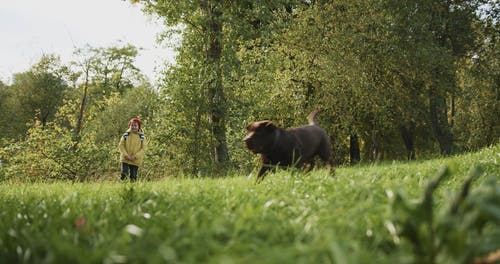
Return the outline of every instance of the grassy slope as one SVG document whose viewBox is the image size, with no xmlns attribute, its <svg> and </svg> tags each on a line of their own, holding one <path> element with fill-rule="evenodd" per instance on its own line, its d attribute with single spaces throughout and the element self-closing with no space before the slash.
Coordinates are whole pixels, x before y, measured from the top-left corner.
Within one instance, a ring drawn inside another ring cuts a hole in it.
<svg viewBox="0 0 500 264">
<path fill-rule="evenodd" d="M 261 263 L 386 263 L 394 258 L 394 247 L 383 222 L 389 217 L 387 190 L 403 189 L 414 198 L 420 197 L 428 177 L 433 175 L 443 163 L 451 166 L 454 172 L 438 193 L 437 203 L 447 200 L 450 191 L 456 190 L 472 166 L 479 165 L 486 171 L 475 184 L 494 174 L 499 175 L 500 145 L 479 152 L 450 158 L 419 162 L 361 166 L 337 169 L 333 178 L 324 171 L 317 171 L 306 175 L 284 171 L 267 177 L 263 184 L 255 185 L 253 179 L 238 177 L 219 179 L 168 179 L 158 182 L 140 182 L 133 184 L 108 183 L 0 184 L 0 262 L 50 262 L 113 263 L 128 262 L 136 263 L 175 262 L 248 263 L 257 261 Z"/>
</svg>

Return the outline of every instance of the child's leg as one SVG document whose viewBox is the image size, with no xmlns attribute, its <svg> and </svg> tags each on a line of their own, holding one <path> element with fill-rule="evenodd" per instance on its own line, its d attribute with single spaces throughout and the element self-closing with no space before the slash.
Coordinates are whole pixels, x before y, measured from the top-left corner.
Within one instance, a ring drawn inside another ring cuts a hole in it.
<svg viewBox="0 0 500 264">
<path fill-rule="evenodd" d="M 123 180 L 125 180 L 127 177 L 128 172 L 129 174 L 129 164 L 123 162 L 122 164 L 121 173 L 120 179 Z"/>
<path fill-rule="evenodd" d="M 133 165 L 129 165 L 130 171 L 130 177 L 131 181 L 135 181 L 137 179 L 138 167 L 138 166 Z"/>
</svg>

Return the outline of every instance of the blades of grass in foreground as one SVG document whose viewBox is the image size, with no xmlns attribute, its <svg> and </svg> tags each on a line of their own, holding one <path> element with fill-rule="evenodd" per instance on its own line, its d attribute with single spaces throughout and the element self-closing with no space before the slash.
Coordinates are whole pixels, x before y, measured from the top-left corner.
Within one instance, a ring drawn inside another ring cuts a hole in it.
<svg viewBox="0 0 500 264">
<path fill-rule="evenodd" d="M 436 231 L 432 239 L 419 241 L 438 241 L 433 250 L 434 260 L 452 263 L 488 256 L 499 245 L 498 210 L 498 178 L 487 179 L 489 175 L 498 175 L 499 146 L 476 153 L 431 161 L 360 166 L 337 169 L 334 177 L 321 170 L 305 173 L 282 171 L 267 176 L 261 184 L 254 184 L 254 179 L 236 175 L 226 178 L 167 179 L 156 182 L 116 183 L 22 183 L 0 182 L 0 255 L 3 263 L 35 262 L 66 263 L 176 263 L 222 263 L 400 263 L 415 259 L 412 244 L 400 232 L 402 224 L 411 221 L 419 237 L 429 236 L 429 230 Z M 449 175 L 426 194 L 427 183 L 442 164 L 449 164 Z M 398 193 L 402 193 L 401 215 L 386 209 L 391 202 L 385 193 Z M 427 209 L 432 208 L 432 217 L 414 217 L 415 208 L 424 201 Z M 484 171 L 472 181 L 467 180 L 468 169 L 478 164 Z M 465 233 L 467 244 L 452 242 L 462 239 Z M 392 223 L 393 233 L 388 232 L 388 223 Z M 464 245 L 471 246 L 468 250 L 461 251 Z M 465 181 L 470 187 L 461 187 Z M 399 238 L 399 243 L 395 243 L 394 237 Z"/>
</svg>

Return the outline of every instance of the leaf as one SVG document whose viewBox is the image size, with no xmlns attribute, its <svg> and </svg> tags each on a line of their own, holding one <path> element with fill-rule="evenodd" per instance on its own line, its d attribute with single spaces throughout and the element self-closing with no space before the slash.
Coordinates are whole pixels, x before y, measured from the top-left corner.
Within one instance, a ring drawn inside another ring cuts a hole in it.
<svg viewBox="0 0 500 264">
<path fill-rule="evenodd" d="M 126 232 L 132 235 L 140 237 L 143 233 L 143 230 L 139 227 L 135 225 L 131 224 L 130 224 L 125 227 Z"/>
<path fill-rule="evenodd" d="M 480 207 L 481 211 L 487 215 L 487 218 L 493 221 L 497 224 L 500 224 L 500 205 L 498 204 L 487 203 L 485 204 L 481 204 Z"/>
</svg>

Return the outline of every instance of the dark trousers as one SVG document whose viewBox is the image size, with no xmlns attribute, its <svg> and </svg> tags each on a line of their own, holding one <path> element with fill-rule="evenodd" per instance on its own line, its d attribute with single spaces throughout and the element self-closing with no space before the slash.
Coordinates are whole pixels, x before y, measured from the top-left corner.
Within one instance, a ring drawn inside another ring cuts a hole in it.
<svg viewBox="0 0 500 264">
<path fill-rule="evenodd" d="M 134 165 L 128 164 L 123 162 L 122 164 L 121 175 L 120 179 L 123 180 L 125 180 L 130 171 L 130 179 L 131 181 L 135 181 L 137 178 L 138 168 L 139 167 Z"/>
</svg>

